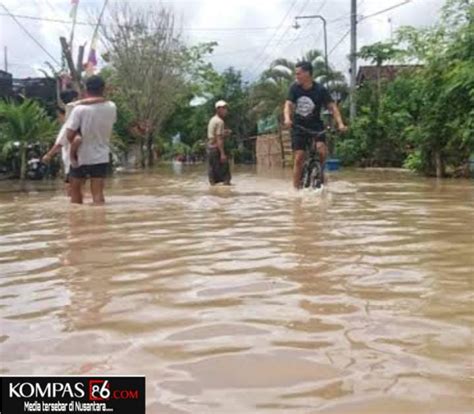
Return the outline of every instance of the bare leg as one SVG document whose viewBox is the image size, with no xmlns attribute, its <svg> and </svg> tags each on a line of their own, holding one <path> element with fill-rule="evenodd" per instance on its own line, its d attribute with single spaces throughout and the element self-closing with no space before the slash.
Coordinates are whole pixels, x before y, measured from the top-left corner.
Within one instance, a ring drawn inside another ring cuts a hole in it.
<svg viewBox="0 0 474 414">
<path fill-rule="evenodd" d="M 103 178 L 91 178 L 91 192 L 94 206 L 95 205 L 103 205 L 105 202 L 104 191 L 105 183 L 105 179 Z"/>
<path fill-rule="evenodd" d="M 81 204 L 83 203 L 83 199 L 82 188 L 83 179 L 79 178 L 71 177 L 70 180 L 70 195 L 71 203 L 77 204 Z"/>
<path fill-rule="evenodd" d="M 305 151 L 300 150 L 296 150 L 295 152 L 294 150 L 294 158 L 293 179 L 293 185 L 295 189 L 299 189 L 300 185 L 303 168 L 305 155 Z"/>
</svg>

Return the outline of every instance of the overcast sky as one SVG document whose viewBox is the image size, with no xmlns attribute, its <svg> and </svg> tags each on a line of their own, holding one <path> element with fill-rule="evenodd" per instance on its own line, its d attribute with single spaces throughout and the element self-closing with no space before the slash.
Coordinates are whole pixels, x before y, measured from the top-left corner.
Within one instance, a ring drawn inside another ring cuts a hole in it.
<svg viewBox="0 0 474 414">
<path fill-rule="evenodd" d="M 297 30 L 292 27 L 295 15 L 322 14 L 328 22 L 328 48 L 330 52 L 349 29 L 350 21 L 350 0 L 167 0 L 160 3 L 167 7 L 172 7 L 181 22 L 186 41 L 193 44 L 204 41 L 217 41 L 219 45 L 210 60 L 219 71 L 231 65 L 242 71 L 245 79 L 252 80 L 274 59 L 280 57 L 295 59 L 311 49 L 324 47 L 322 25 L 319 20 L 301 21 L 301 28 Z M 0 44 L 2 55 L 4 46 L 8 47 L 9 70 L 16 77 L 39 76 L 38 68 L 44 68 L 44 61 L 53 61 L 18 25 L 11 17 L 7 16 L 2 4 L 13 14 L 70 21 L 71 0 L 0 0 Z M 405 25 L 420 27 L 434 24 L 439 17 L 440 9 L 446 0 L 413 0 L 395 9 L 366 19 L 358 25 L 358 47 L 378 41 L 388 40 L 398 27 Z M 71 24 L 17 18 L 35 39 L 59 62 L 60 58 L 59 35 L 69 36 Z M 402 0 L 358 0 L 358 12 L 359 18 L 405 2 Z M 348 35 L 332 52 L 329 59 L 331 65 L 347 74 L 350 39 Z M 103 0 L 79 0 L 78 21 L 89 21 L 91 15 L 100 10 Z M 78 25 L 75 37 L 76 45 L 91 41 L 93 27 Z M 133 7 L 148 7 L 153 1 L 129 0 Z M 110 0 L 109 4 L 123 2 L 127 0 Z M 3 55 L 0 67 L 3 70 Z"/>
</svg>

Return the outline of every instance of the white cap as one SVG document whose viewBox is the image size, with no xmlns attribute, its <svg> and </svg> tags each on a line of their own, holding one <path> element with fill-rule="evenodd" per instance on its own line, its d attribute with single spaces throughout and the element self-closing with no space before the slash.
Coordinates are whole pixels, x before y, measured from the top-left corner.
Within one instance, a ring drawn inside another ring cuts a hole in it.
<svg viewBox="0 0 474 414">
<path fill-rule="evenodd" d="M 221 107 L 225 107 L 228 106 L 227 102 L 223 101 L 225 100 L 220 100 L 215 103 L 215 107 L 216 109 Z"/>
</svg>

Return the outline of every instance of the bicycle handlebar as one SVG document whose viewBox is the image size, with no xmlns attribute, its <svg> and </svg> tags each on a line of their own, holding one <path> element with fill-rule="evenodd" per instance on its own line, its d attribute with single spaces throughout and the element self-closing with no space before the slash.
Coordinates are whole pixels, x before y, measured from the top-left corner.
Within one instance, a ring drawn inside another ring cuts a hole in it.
<svg viewBox="0 0 474 414">
<path fill-rule="evenodd" d="M 321 131 L 318 131 L 307 128 L 300 125 L 294 125 L 295 127 L 296 128 L 301 130 L 312 135 L 314 135 L 315 138 L 323 135 L 327 132 L 329 132 L 333 130 L 332 128 L 328 127 Z"/>
</svg>

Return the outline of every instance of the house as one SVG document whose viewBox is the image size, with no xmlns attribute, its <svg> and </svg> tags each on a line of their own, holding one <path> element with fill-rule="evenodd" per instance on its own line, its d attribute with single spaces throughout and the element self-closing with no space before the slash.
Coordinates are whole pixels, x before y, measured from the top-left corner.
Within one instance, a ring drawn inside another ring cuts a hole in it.
<svg viewBox="0 0 474 414">
<path fill-rule="evenodd" d="M 422 65 L 384 65 L 380 67 L 380 79 L 388 81 L 392 81 L 401 73 L 406 72 L 411 72 L 423 67 Z M 356 81 L 357 86 L 361 86 L 364 82 L 369 81 L 377 81 L 378 77 L 378 66 L 360 66 L 357 74 Z"/>
<path fill-rule="evenodd" d="M 3 97 L 8 97 L 12 96 L 12 84 L 13 82 L 12 75 L 6 71 L 0 70 L 0 98 Z"/>
<path fill-rule="evenodd" d="M 13 79 L 13 83 L 12 88 L 14 95 L 23 95 L 29 98 L 36 98 L 41 100 L 45 102 L 56 102 L 56 80 L 53 78 L 25 78 L 23 79 Z"/>
</svg>

